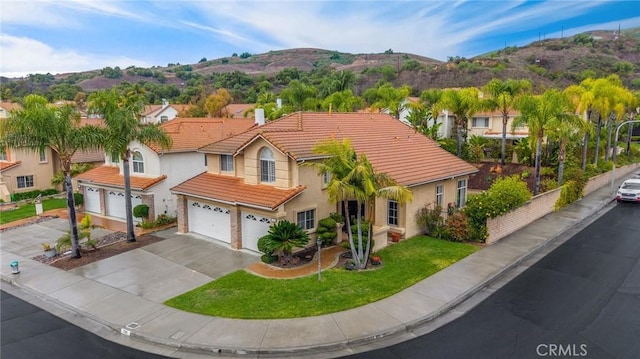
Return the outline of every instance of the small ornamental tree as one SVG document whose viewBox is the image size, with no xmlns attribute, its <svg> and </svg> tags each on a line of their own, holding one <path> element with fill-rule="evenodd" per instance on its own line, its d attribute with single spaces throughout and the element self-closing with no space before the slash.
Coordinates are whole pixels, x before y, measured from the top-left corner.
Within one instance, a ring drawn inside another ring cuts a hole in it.
<svg viewBox="0 0 640 359">
<path fill-rule="evenodd" d="M 269 233 L 262 238 L 266 237 L 268 239 L 262 240 L 268 242 L 263 244 L 265 248 L 271 248 L 273 253 L 277 253 L 280 264 L 291 263 L 293 247 L 304 247 L 309 241 L 308 235 L 305 230 L 296 224 L 286 220 L 282 220 L 270 226 Z"/>
<path fill-rule="evenodd" d="M 140 205 L 136 205 L 133 209 L 133 216 L 137 218 L 140 218 L 147 219 L 149 215 L 149 206 L 145 204 L 138 204 Z"/>
</svg>

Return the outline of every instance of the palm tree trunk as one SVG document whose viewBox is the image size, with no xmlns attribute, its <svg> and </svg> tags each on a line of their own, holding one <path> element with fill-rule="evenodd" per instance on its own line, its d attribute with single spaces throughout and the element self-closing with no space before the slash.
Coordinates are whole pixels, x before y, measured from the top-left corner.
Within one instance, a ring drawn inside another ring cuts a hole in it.
<svg viewBox="0 0 640 359">
<path fill-rule="evenodd" d="M 540 177 L 541 157 L 542 137 L 538 135 L 536 146 L 535 164 L 534 187 L 534 191 L 533 195 L 535 196 L 539 193 Z"/>
<path fill-rule="evenodd" d="M 125 189 L 125 209 L 126 213 L 127 235 L 127 242 L 135 242 L 136 240 L 134 230 L 132 210 L 131 195 L 130 173 L 129 160 L 130 156 L 130 152 L 128 149 L 123 162 L 124 185 Z"/>
<path fill-rule="evenodd" d="M 560 143 L 559 156 L 558 177 L 558 185 L 561 186 L 563 182 L 563 176 L 564 168 L 566 153 L 566 140 L 562 139 Z"/>
<path fill-rule="evenodd" d="M 352 257 L 354 261 L 357 256 L 356 250 L 355 249 L 354 242 L 351 230 L 350 216 L 348 206 L 348 202 L 347 200 L 343 200 L 343 204 L 345 215 L 345 224 L 347 227 L 347 233 L 350 247 L 351 251 Z"/>
<path fill-rule="evenodd" d="M 612 126 L 614 121 L 610 118 L 607 122 L 607 137 L 606 148 L 605 161 L 609 161 L 609 156 L 611 149 L 611 144 Z M 614 150 L 615 152 L 615 147 Z"/>
<path fill-rule="evenodd" d="M 457 157 L 460 158 L 462 157 L 462 126 L 461 121 L 458 121 L 457 126 Z"/>
<path fill-rule="evenodd" d="M 587 159 L 588 149 L 589 136 L 589 132 L 585 132 L 583 143 L 582 163 L 582 169 L 583 171 L 586 170 Z"/>
<path fill-rule="evenodd" d="M 67 204 L 67 208 L 69 216 L 69 222 L 71 230 L 71 235 L 72 253 L 71 258 L 81 258 L 79 242 L 79 238 L 77 222 L 73 192 L 70 171 L 66 170 L 64 173 L 64 183 L 65 187 Z"/>
<path fill-rule="evenodd" d="M 357 227 L 358 245 L 357 258 L 356 263 L 359 269 L 360 268 L 362 267 L 362 262 L 364 254 L 363 252 L 364 250 L 363 246 L 362 223 L 362 217 L 361 204 L 359 200 L 357 202 Z"/>
<path fill-rule="evenodd" d="M 505 165 L 506 149 L 506 140 L 507 126 L 508 116 L 505 114 L 503 114 L 502 127 L 502 132 L 501 153 L 501 165 L 503 166 Z"/>
<path fill-rule="evenodd" d="M 599 152 L 600 138 L 602 123 L 601 115 L 599 113 L 598 116 L 596 131 L 596 137 L 594 161 L 594 164 L 597 165 L 598 161 Z"/>
</svg>

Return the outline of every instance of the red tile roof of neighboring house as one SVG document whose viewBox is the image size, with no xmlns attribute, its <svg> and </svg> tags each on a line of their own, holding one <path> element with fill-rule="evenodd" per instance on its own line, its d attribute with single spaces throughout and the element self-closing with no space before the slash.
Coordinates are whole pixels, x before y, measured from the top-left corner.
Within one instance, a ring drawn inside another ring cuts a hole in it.
<svg viewBox="0 0 640 359">
<path fill-rule="evenodd" d="M 410 186 L 478 172 L 477 168 L 441 148 L 438 144 L 387 114 L 373 113 L 332 113 L 298 112 L 255 128 L 238 135 L 201 148 L 202 152 L 230 154 L 237 154 L 247 145 L 259 138 L 263 138 L 287 155 L 296 160 L 314 159 L 319 156 L 312 151 L 316 143 L 333 138 L 339 140 L 349 138 L 356 152 L 365 154 L 376 170 L 388 174 L 400 184 Z"/>
<path fill-rule="evenodd" d="M 235 205 L 241 204 L 242 205 L 263 208 L 272 210 L 292 199 L 306 189 L 306 186 L 300 186 L 290 189 L 279 189 L 271 186 L 258 184 L 258 185 L 245 184 L 243 178 L 211 174 L 209 173 L 203 173 L 170 189 L 174 194 L 185 194 L 191 196 L 214 199 L 218 201 Z"/>
<path fill-rule="evenodd" d="M 124 187 L 124 176 L 119 174 L 119 168 L 112 166 L 101 166 L 92 169 L 77 176 L 76 179 L 81 182 L 92 184 L 119 187 Z M 166 174 L 161 176 L 153 178 L 134 176 L 130 176 L 131 184 L 131 189 L 146 190 L 151 187 L 167 178 Z"/>
<path fill-rule="evenodd" d="M 162 109 L 163 107 L 163 105 L 146 105 L 144 108 L 143 112 L 140 114 L 143 116 L 147 116 L 153 113 Z"/>
<path fill-rule="evenodd" d="M 162 150 L 157 146 L 152 144 L 148 146 L 157 152 L 176 152 L 195 151 L 199 148 L 206 145 L 229 137 L 243 132 L 254 126 L 253 119 L 202 118 L 176 118 L 161 125 L 167 134 L 171 137 L 173 142 L 172 147 L 168 150 Z"/>
<path fill-rule="evenodd" d="M 81 163 L 100 162 L 104 162 L 104 151 L 101 149 L 91 150 L 77 151 L 71 158 L 71 163 Z"/>
<path fill-rule="evenodd" d="M 22 109 L 22 106 L 18 103 L 12 102 L 8 102 L 2 101 L 4 102 L 0 102 L 0 108 L 1 108 L 7 111 L 16 110 Z"/>
<path fill-rule="evenodd" d="M 21 163 L 21 161 L 16 161 L 18 162 L 0 162 L 0 171 L 4 171 L 19 166 Z"/>
</svg>

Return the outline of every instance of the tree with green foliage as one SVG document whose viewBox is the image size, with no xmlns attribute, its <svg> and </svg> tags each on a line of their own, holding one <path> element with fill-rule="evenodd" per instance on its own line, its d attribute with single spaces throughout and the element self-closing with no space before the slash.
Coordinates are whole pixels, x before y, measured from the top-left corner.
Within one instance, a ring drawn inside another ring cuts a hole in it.
<svg viewBox="0 0 640 359">
<path fill-rule="evenodd" d="M 104 135 L 103 147 L 106 153 L 118 154 L 122 161 L 124 181 L 127 230 L 127 242 L 135 242 L 135 238 L 132 211 L 131 194 L 130 167 L 131 151 L 129 146 L 132 141 L 136 141 L 146 144 L 155 144 L 164 149 L 170 148 L 172 143 L 171 139 L 158 124 L 141 124 L 139 120 L 144 105 L 143 98 L 144 93 L 137 92 L 119 93 L 116 89 L 99 91 L 90 95 L 90 112 L 103 115 L 105 127 L 103 131 Z"/>
<path fill-rule="evenodd" d="M 270 226 L 267 234 L 259 240 L 266 241 L 267 244 L 261 244 L 262 247 L 266 249 L 266 252 L 277 253 L 280 264 L 287 264 L 291 263 L 293 248 L 306 246 L 309 240 L 307 232 L 298 225 L 287 220 L 280 220 Z"/>
<path fill-rule="evenodd" d="M 80 113 L 71 105 L 51 106 L 44 97 L 37 95 L 29 95 L 24 100 L 24 107 L 19 110 L 10 112 L 9 118 L 1 122 L 0 129 L 0 145 L 15 148 L 26 148 L 37 152 L 48 147 L 58 155 L 64 176 L 64 185 L 66 193 L 72 248 L 72 258 L 81 258 L 80 252 L 78 227 L 71 178 L 71 159 L 76 151 L 100 148 L 104 137 L 100 128 L 88 125 L 82 126 L 80 120 Z"/>
<path fill-rule="evenodd" d="M 399 88 L 395 88 L 391 83 L 384 83 L 376 88 L 371 88 L 365 91 L 363 97 L 370 99 L 370 105 L 373 110 L 386 111 L 394 117 L 394 118 L 399 119 L 401 113 L 406 109 L 408 98 L 411 93 L 411 89 L 407 86 L 403 86 Z"/>
<path fill-rule="evenodd" d="M 505 166 L 507 125 L 509 116 L 512 111 L 517 108 L 517 102 L 521 95 L 531 90 L 532 86 L 531 81 L 524 79 L 520 80 L 508 79 L 504 81 L 497 79 L 492 79 L 484 88 L 487 98 L 483 100 L 483 107 L 492 111 L 498 110 L 502 116 L 502 130 L 501 153 L 501 164 Z"/>
<path fill-rule="evenodd" d="M 453 114 L 455 119 L 457 151 L 457 156 L 462 159 L 462 149 L 464 138 L 464 134 L 467 128 L 468 119 L 481 108 L 481 102 L 479 96 L 479 90 L 473 87 L 458 89 L 450 89 L 444 90 L 440 99 L 434 107 L 434 114 L 446 110 Z"/>
<path fill-rule="evenodd" d="M 353 94 L 352 90 L 344 90 L 346 91 L 335 92 L 330 95 L 323 100 L 321 106 L 322 110 L 327 111 L 331 110 L 337 112 L 354 112 L 358 110 L 363 108 L 365 105 L 364 99 Z"/>
<path fill-rule="evenodd" d="M 315 87 L 310 85 L 307 85 L 298 80 L 292 80 L 285 89 L 283 89 L 280 95 L 287 105 L 291 107 L 293 111 L 312 110 L 317 109 L 318 101 L 316 98 L 317 91 Z"/>
<path fill-rule="evenodd" d="M 412 193 L 407 187 L 398 185 L 392 178 L 385 174 L 375 172 L 373 167 L 364 154 L 358 156 L 347 138 L 342 141 L 330 140 L 318 143 L 313 149 L 314 153 L 327 157 L 323 162 L 307 162 L 317 169 L 319 174 L 330 173 L 331 179 L 326 189 L 331 203 L 343 202 L 346 224 L 346 228 L 352 228 L 350 221 L 350 215 L 347 202 L 354 199 L 357 203 L 356 224 L 356 232 L 357 242 L 354 242 L 354 236 L 351 231 L 347 231 L 353 260 L 357 268 L 363 269 L 367 264 L 371 248 L 371 236 L 373 232 L 374 212 L 374 205 L 376 198 L 384 198 L 396 201 L 401 204 L 412 201 Z M 365 239 L 363 235 L 362 226 L 364 222 L 360 208 L 363 203 L 367 206 L 368 219 L 369 227 Z"/>
</svg>

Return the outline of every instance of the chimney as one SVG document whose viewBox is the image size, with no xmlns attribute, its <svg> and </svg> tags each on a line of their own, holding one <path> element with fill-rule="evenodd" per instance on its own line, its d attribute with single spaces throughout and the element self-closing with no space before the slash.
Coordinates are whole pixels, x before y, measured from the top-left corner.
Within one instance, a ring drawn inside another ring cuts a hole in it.
<svg viewBox="0 0 640 359">
<path fill-rule="evenodd" d="M 164 108 L 168 106 L 168 102 L 167 100 L 163 98 L 162 101 L 162 107 Z"/>
<path fill-rule="evenodd" d="M 264 109 L 260 108 L 256 108 L 254 111 L 255 121 L 256 124 L 260 126 L 265 124 L 265 120 Z"/>
<path fill-rule="evenodd" d="M 278 98 L 276 99 L 277 109 L 281 109 L 282 107 L 282 99 L 280 98 Z"/>
</svg>

